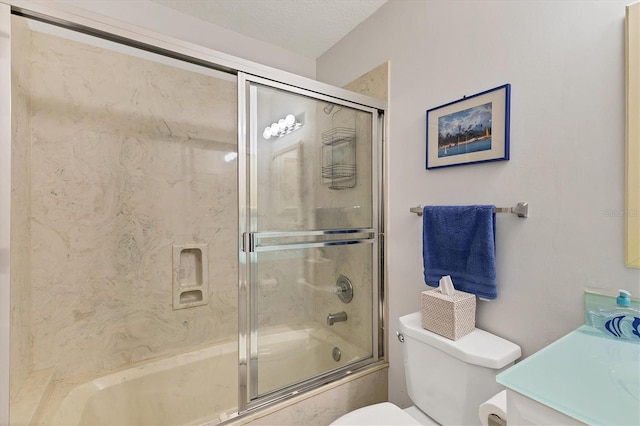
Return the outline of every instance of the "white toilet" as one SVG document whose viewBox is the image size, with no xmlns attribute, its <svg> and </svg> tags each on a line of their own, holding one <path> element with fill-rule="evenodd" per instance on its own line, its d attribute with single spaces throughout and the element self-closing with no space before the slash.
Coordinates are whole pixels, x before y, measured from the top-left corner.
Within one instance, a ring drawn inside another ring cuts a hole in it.
<svg viewBox="0 0 640 426">
<path fill-rule="evenodd" d="M 423 329 L 421 323 L 421 311 L 399 318 L 400 332 L 404 338 L 403 356 L 408 394 L 415 405 L 404 410 L 388 402 L 365 407 L 346 414 L 331 424 L 336 426 L 407 425 L 481 425 L 478 410 L 480 405 L 503 389 L 495 380 L 496 375 L 513 364 L 521 355 L 521 348 L 513 343 L 477 328 L 469 334 L 455 341 L 446 338 Z"/>
</svg>

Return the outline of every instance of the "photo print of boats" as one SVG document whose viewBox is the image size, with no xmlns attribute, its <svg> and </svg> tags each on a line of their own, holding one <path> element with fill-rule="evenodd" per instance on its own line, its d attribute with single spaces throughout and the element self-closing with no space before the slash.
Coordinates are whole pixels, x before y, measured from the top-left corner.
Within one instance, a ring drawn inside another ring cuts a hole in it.
<svg viewBox="0 0 640 426">
<path fill-rule="evenodd" d="M 440 158 L 488 150 L 492 149 L 492 102 L 459 111 L 438 118 L 438 157 Z"/>
</svg>

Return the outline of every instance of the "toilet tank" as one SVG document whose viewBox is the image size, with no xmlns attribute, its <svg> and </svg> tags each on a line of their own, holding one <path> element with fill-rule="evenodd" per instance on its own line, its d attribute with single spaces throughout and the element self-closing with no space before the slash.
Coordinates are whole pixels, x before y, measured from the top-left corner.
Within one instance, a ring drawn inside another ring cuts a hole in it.
<svg viewBox="0 0 640 426">
<path fill-rule="evenodd" d="M 404 336 L 403 357 L 408 393 L 414 404 L 422 411 L 442 425 L 467 425 L 480 424 L 478 413 L 479 405 L 504 389 L 495 379 L 496 375 L 513 364 L 521 355 L 520 346 L 477 328 L 472 332 L 455 341 L 446 338 L 426 330 L 421 327 L 421 312 L 416 312 L 399 318 L 400 330 Z"/>
</svg>

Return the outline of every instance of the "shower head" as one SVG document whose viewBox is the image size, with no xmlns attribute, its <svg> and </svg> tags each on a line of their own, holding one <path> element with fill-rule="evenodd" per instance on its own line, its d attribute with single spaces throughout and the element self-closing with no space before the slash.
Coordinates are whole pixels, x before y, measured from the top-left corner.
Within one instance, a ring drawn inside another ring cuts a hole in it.
<svg viewBox="0 0 640 426">
<path fill-rule="evenodd" d="M 335 104 L 329 103 L 324 106 L 323 110 L 325 114 L 330 114 L 334 108 L 335 106 Z"/>
</svg>

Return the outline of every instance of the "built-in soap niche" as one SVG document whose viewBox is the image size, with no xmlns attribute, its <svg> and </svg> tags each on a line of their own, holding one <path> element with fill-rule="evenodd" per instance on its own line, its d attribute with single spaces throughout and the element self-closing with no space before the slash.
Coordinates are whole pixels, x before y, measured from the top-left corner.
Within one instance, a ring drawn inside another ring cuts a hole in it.
<svg viewBox="0 0 640 426">
<path fill-rule="evenodd" d="M 175 310 L 204 305 L 208 303 L 208 244 L 173 245 L 173 309 Z"/>
</svg>

